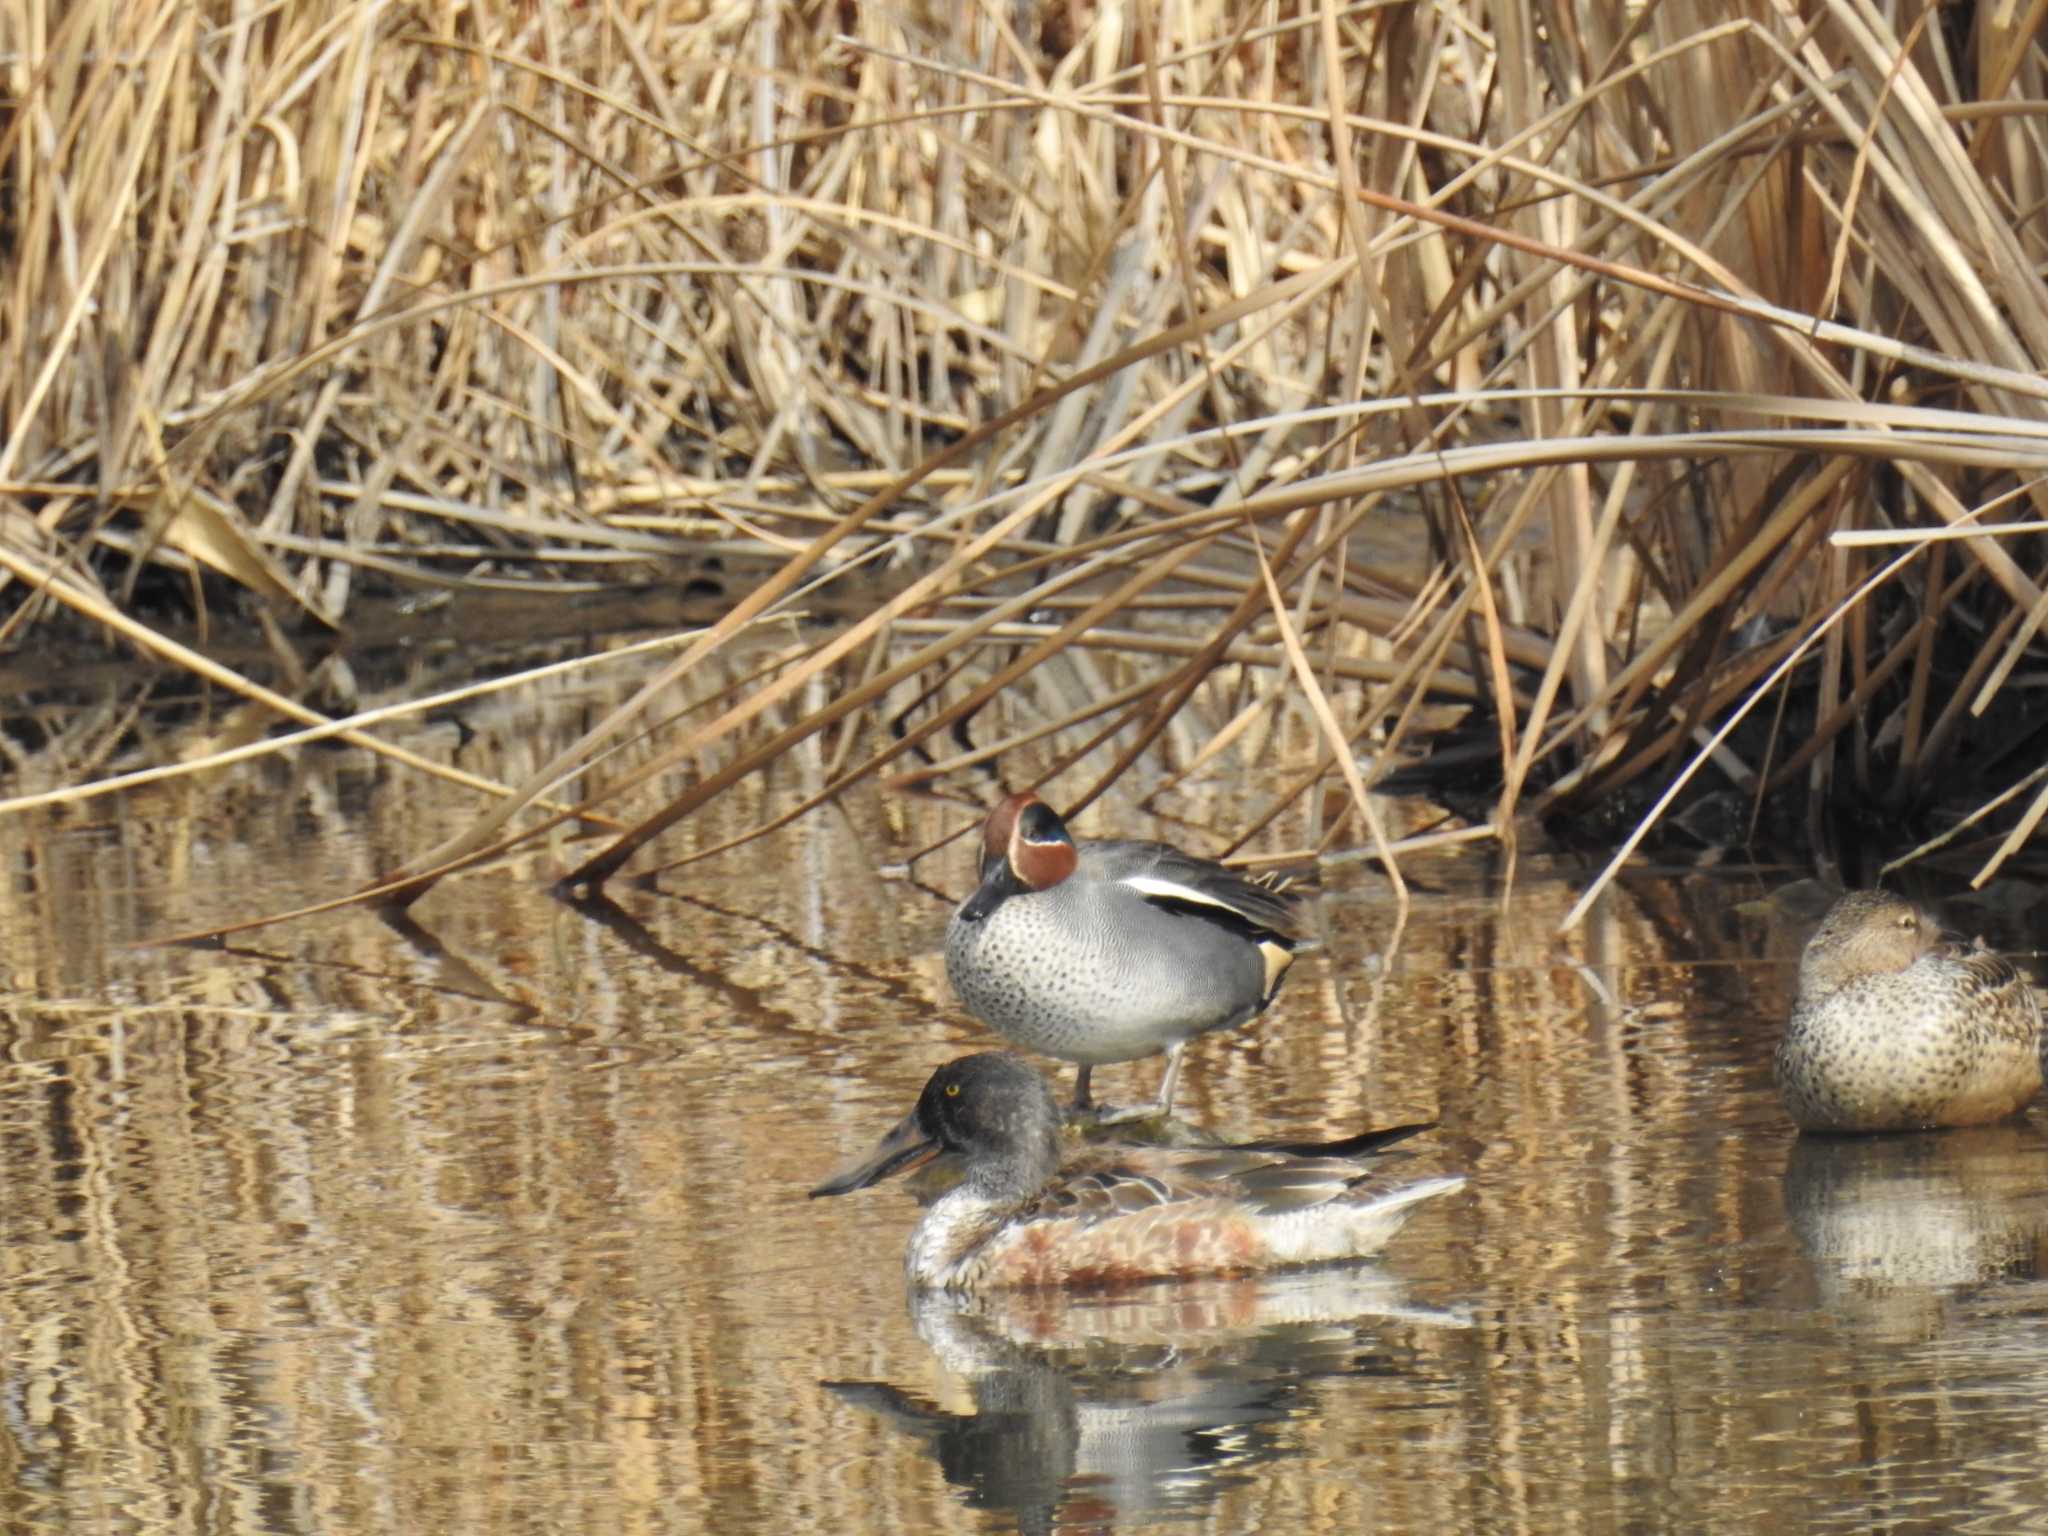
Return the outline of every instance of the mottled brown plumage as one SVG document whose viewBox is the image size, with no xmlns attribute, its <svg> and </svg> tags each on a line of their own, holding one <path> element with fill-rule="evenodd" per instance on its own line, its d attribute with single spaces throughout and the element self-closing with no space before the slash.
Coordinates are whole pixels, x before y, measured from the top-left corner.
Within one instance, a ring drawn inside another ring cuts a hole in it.
<svg viewBox="0 0 2048 1536">
<path fill-rule="evenodd" d="M 1871 1132 L 1979 1124 L 2016 1112 L 2034 1097 L 2043 1082 L 2040 1002 L 2028 980 L 2010 961 L 1982 946 L 1946 942 L 1931 915 L 1897 895 L 1867 891 L 1846 893 L 1829 911 L 1803 951 L 1797 1001 L 1775 1059 L 1775 1080 L 1788 1110 L 1802 1129 L 1832 1132 Z"/>
</svg>

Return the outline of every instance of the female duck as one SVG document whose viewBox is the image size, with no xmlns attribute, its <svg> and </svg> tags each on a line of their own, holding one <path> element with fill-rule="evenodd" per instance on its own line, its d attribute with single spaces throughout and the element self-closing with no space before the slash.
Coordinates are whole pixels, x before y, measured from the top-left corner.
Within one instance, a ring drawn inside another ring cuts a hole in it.
<svg viewBox="0 0 2048 1536">
<path fill-rule="evenodd" d="M 1404 1126 L 1322 1146 L 1269 1142 L 1210 1148 L 1090 1148 L 1062 1167 L 1060 1110 L 1042 1074 L 1006 1052 L 958 1058 L 931 1076 L 914 1110 L 886 1136 L 869 1158 L 811 1191 L 813 1198 L 855 1191 L 949 1153 L 962 1163 L 962 1180 L 930 1206 L 911 1238 L 905 1266 L 913 1288 L 962 1290 L 1059 1285 L 1113 1285 L 1158 1278 L 1254 1271 L 1369 1256 L 1382 1249 L 1421 1201 L 1462 1187 L 1463 1177 L 1439 1177 L 1404 1183 L 1372 1178 L 1365 1157 L 1427 1126 Z"/>
<path fill-rule="evenodd" d="M 1166 1052 L 1167 1064 L 1152 1114 L 1169 1112 L 1186 1043 L 1196 1035 L 1246 1022 L 1271 1003 L 1298 947 L 1289 930 L 1292 900 L 1282 887 L 1157 842 L 1117 840 L 1076 844 L 1058 816 L 1032 793 L 1001 800 L 984 822 L 980 885 L 956 910 L 946 933 L 948 979 L 968 1010 L 1003 1036 L 1026 1048 L 1079 1064 L 1075 1108 L 1089 1108 L 1091 1067 Z"/>
<path fill-rule="evenodd" d="M 1833 1132 L 1893 1131 L 1979 1124 L 2014 1113 L 2033 1098 L 2042 1085 L 2042 1022 L 2038 998 L 2025 977 L 2010 962 L 1980 945 L 1967 947 L 1944 941 L 1932 916 L 1903 898 L 1875 890 L 1847 893 L 1831 908 L 1803 951 L 1796 1004 L 1775 1058 L 1775 1080 L 1788 1111 L 1803 1130 Z"/>
</svg>

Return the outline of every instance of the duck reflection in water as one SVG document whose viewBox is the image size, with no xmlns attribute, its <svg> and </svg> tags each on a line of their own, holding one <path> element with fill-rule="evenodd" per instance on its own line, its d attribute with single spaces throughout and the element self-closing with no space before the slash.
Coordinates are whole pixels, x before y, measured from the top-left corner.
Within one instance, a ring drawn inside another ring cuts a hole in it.
<svg viewBox="0 0 2048 1536">
<path fill-rule="evenodd" d="M 1821 1300 L 1891 1339 L 1910 1342 L 1939 1332 L 1951 1295 L 1998 1279 L 2039 1280 L 2048 1269 L 2048 1132 L 2027 1118 L 1989 1126 L 1878 1137 L 1800 1137 L 1793 1145 L 1784 1175 L 1783 1194 L 1789 1224 L 1811 1263 Z"/>
<path fill-rule="evenodd" d="M 972 1389 L 973 1410 L 956 1413 L 912 1392 L 879 1382 L 825 1382 L 826 1388 L 921 1442 L 973 1508 L 1014 1511 L 1020 1530 L 1031 1532 L 1118 1523 L 1149 1512 L 1199 1510 L 1261 1463 L 1296 1452 L 1286 1425 L 1313 1407 L 1314 1378 L 1371 1377 L 1404 1408 L 1426 1406 L 1430 1388 L 1403 1354 L 1377 1335 L 1376 1323 L 1390 1318 L 1438 1328 L 1467 1326 L 1463 1315 L 1411 1306 L 1394 1280 L 1374 1269 L 1351 1267 L 1264 1277 L 1187 1281 L 1104 1298 L 1054 1290 L 912 1293 L 913 1323 L 940 1363 Z"/>
</svg>

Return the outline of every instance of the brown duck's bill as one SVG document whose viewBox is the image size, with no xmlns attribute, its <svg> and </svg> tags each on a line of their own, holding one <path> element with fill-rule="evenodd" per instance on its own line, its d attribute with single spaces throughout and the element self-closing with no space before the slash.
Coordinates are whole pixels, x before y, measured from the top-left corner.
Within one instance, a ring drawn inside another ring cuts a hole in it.
<svg viewBox="0 0 2048 1536">
<path fill-rule="evenodd" d="M 838 1173 L 809 1192 L 810 1198 L 836 1196 L 868 1187 L 898 1173 L 908 1172 L 934 1159 L 943 1149 L 939 1141 L 923 1133 L 914 1110 L 894 1127 L 865 1160 Z"/>
</svg>

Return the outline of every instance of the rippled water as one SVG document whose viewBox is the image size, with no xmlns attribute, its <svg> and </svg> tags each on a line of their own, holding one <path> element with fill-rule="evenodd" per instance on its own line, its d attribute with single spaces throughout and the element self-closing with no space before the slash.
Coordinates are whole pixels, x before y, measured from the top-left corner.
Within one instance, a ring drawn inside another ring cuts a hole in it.
<svg viewBox="0 0 2048 1536">
<path fill-rule="evenodd" d="M 1327 937 L 1257 1027 L 1192 1050 L 1179 1107 L 1217 1131 L 1317 1133 L 1435 1115 L 1416 1166 L 1470 1172 L 1467 1191 L 1424 1208 L 1377 1267 L 1079 1297 L 909 1305 L 898 1264 L 916 1208 L 897 1186 L 814 1204 L 804 1190 L 883 1131 L 937 1063 L 987 1042 L 949 1003 L 937 950 L 948 896 L 968 881 L 963 844 L 894 881 L 875 871 L 969 818 L 933 801 L 859 797 L 747 853 L 679 871 L 595 909 L 550 900 L 540 860 L 450 882 L 401 925 L 346 911 L 260 931 L 220 949 L 127 949 L 128 941 L 339 892 L 462 822 L 474 805 L 318 752 L 248 775 L 0 822 L 11 877 L 0 911 L 9 978 L 0 1084 L 0 1499 L 9 1530 L 878 1532 L 1003 1530 L 1468 1531 L 2040 1530 L 2048 1527 L 2048 1140 L 2042 1114 L 1980 1132 L 1842 1143 L 1796 1142 L 1767 1081 L 1796 932 L 1746 907 L 1787 873 L 1638 871 L 1572 936 L 1552 932 L 1589 872 L 1525 854 L 1511 894 L 1486 857 L 1416 863 L 1405 924 L 1376 876 L 1337 875 L 1316 908 Z M 1103 1094 L 1150 1093 L 1152 1063 L 1097 1073 Z M 1184 837 L 1120 804 L 1080 824 Z M 1183 801 L 1196 822 L 1228 827 L 1232 800 Z M 690 834 L 708 844 L 759 803 Z"/>
</svg>

